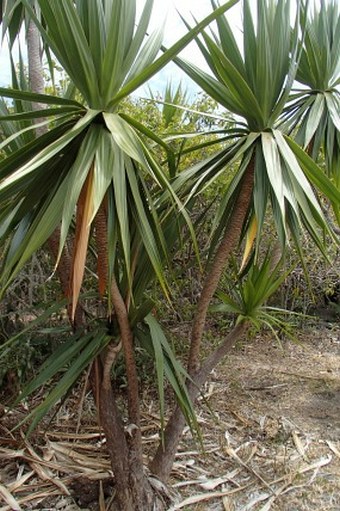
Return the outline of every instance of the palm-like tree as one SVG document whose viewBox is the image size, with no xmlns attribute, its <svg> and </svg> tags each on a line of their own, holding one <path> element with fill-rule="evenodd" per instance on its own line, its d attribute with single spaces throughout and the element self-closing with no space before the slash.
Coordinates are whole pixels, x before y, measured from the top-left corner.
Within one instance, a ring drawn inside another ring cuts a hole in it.
<svg viewBox="0 0 340 511">
<path fill-rule="evenodd" d="M 13 144 L 23 133 L 6 140 L 1 148 L 9 154 L 0 164 L 0 203 L 1 239 L 6 249 L 0 283 L 5 289 L 31 255 L 60 225 L 60 242 L 56 252 L 58 261 L 65 249 L 71 225 L 76 224 L 67 282 L 67 293 L 70 303 L 70 316 L 74 317 L 83 276 L 88 244 L 93 238 L 97 246 L 99 292 L 107 297 L 110 332 L 105 324 L 85 333 L 77 332 L 53 358 L 53 371 L 72 360 L 71 369 L 49 398 L 49 405 L 60 397 L 60 389 L 68 388 L 88 363 L 95 358 L 91 378 L 115 476 L 118 504 L 121 509 L 151 509 L 151 491 L 143 471 L 139 423 L 138 385 L 133 340 L 137 337 L 148 346 L 158 364 L 158 384 L 161 397 L 163 373 L 170 376 L 181 400 L 181 409 L 176 409 L 166 429 L 164 439 L 151 466 L 153 472 L 164 479 L 168 477 L 184 423 L 180 410 L 189 410 L 189 398 L 194 399 L 210 371 L 247 328 L 251 311 L 247 303 L 234 306 L 239 320 L 226 339 L 204 362 L 200 361 L 200 348 L 207 310 L 229 258 L 244 233 L 256 224 L 258 250 L 261 231 L 268 209 L 272 210 L 281 244 L 291 236 L 298 246 L 301 227 L 305 226 L 322 249 L 320 231 L 328 229 L 307 177 L 335 203 L 340 199 L 339 191 L 295 142 L 276 127 L 288 98 L 298 65 L 298 21 L 292 30 L 287 24 L 290 14 L 290 0 L 257 0 L 257 21 L 253 20 L 250 0 L 244 0 L 244 54 L 240 51 L 226 18 L 217 17 L 218 34 L 205 33 L 197 41 L 211 70 L 210 75 L 174 56 L 210 21 L 236 2 L 232 0 L 222 8 L 212 0 L 213 14 L 193 29 L 171 49 L 156 57 L 161 44 L 160 30 L 145 38 L 152 0 L 147 1 L 136 29 L 134 3 L 128 0 L 83 2 L 38 0 L 43 22 L 39 22 L 28 1 L 25 5 L 48 46 L 68 74 L 80 100 L 76 101 L 71 94 L 64 98 L 1 89 L 1 94 L 19 100 L 54 106 L 43 110 L 6 115 L 6 122 L 45 119 L 50 128 L 42 136 L 12 150 Z M 232 130 L 226 129 L 221 138 L 233 142 L 206 161 L 182 173 L 170 184 L 144 140 L 150 137 L 165 148 L 167 144 L 121 111 L 121 101 L 174 57 L 179 65 L 216 101 L 243 120 Z M 187 392 L 181 382 L 184 372 L 174 358 L 154 317 L 149 313 L 153 305 L 145 296 L 149 281 L 157 277 L 166 295 L 168 286 L 162 264 L 167 260 L 180 223 L 191 225 L 177 196 L 189 190 L 186 199 L 191 206 L 192 199 L 231 165 L 241 161 L 237 172 L 222 196 L 212 235 L 211 259 L 193 326 L 188 368 L 191 378 Z M 111 387 L 110 370 L 122 346 L 127 370 L 129 427 L 125 434 Z M 267 260 L 263 269 L 250 275 L 257 282 L 260 273 L 265 281 L 269 270 Z M 39 382 L 52 373 L 48 363 L 42 369 Z M 44 402 L 34 417 L 39 418 L 47 406 Z M 258 296 L 253 305 L 259 307 L 262 298 Z M 179 206 L 182 214 L 174 214 Z"/>
<path fill-rule="evenodd" d="M 65 277 L 64 289 L 70 304 L 70 318 L 74 320 L 84 272 L 89 241 L 94 238 L 97 249 L 99 294 L 106 297 L 110 327 L 109 332 L 106 323 L 87 333 L 77 332 L 58 354 L 54 354 L 52 367 L 44 365 L 39 381 L 72 359 L 72 369 L 48 400 L 50 404 L 60 397 L 60 389 L 69 387 L 88 363 L 95 358 L 91 376 L 102 426 L 105 432 L 115 478 L 118 507 L 125 510 L 151 509 L 153 496 L 143 470 L 137 373 L 133 340 L 139 322 L 139 336 L 149 338 L 158 364 L 159 389 L 162 393 L 163 374 L 180 370 L 150 313 L 152 305 L 143 295 L 151 280 L 157 277 L 166 295 L 169 287 L 163 272 L 163 262 L 168 259 L 169 241 L 178 217 L 173 212 L 182 205 L 140 134 L 165 144 L 136 120 L 125 115 L 120 109 L 121 102 L 167 63 L 211 21 L 239 0 L 232 0 L 206 18 L 171 48 L 157 58 L 162 42 L 162 27 L 146 36 L 154 0 L 147 0 L 136 26 L 136 4 L 132 0 L 80 2 L 38 0 L 40 18 L 31 2 L 24 2 L 26 11 L 37 26 L 45 44 L 58 60 L 70 79 L 71 85 L 65 98 L 12 89 L 0 89 L 1 95 L 19 102 L 29 102 L 49 107 L 3 115 L 1 122 L 40 121 L 50 128 L 36 138 L 13 149 L 13 143 L 25 133 L 21 130 L 2 142 L 2 150 L 8 154 L 0 163 L 0 198 L 1 242 L 5 250 L 0 277 L 2 293 L 35 251 L 40 247 L 60 228 L 60 238 L 56 253 L 57 264 L 65 253 L 71 225 L 75 224 L 74 240 Z M 110 379 L 111 367 L 120 351 L 124 353 L 128 384 L 128 407 L 129 435 L 125 433 L 115 400 Z M 3 13 L 3 21 L 14 23 L 19 20 L 11 9 L 13 3 L 5 3 L 9 10 Z M 34 416 L 34 422 L 41 416 L 47 405 L 43 403 Z M 184 386 L 178 392 L 186 399 Z M 35 133 L 37 127 L 33 124 L 28 129 Z M 76 326 L 82 330 L 86 326 L 80 322 Z"/>
<path fill-rule="evenodd" d="M 301 55 L 296 80 L 302 84 L 303 88 L 294 91 L 284 112 L 283 119 L 285 129 L 289 129 L 297 141 L 317 162 L 320 158 L 322 149 L 328 175 L 338 189 L 340 189 L 340 40 L 340 10 L 338 1 L 322 1 L 319 6 L 315 4 L 312 10 L 302 9 L 302 17 L 305 27 L 300 43 Z M 337 214 L 339 220 L 339 211 L 336 207 Z"/>
<path fill-rule="evenodd" d="M 237 247 L 242 236 L 256 225 L 257 234 L 256 251 L 259 252 L 262 228 L 268 211 L 272 213 L 278 236 L 282 246 L 291 238 L 302 255 L 301 238 L 302 229 L 307 230 L 321 250 L 325 250 L 321 233 L 330 231 L 314 193 L 310 181 L 315 185 L 335 203 L 339 202 L 340 196 L 339 191 L 295 142 L 281 131 L 277 126 L 289 95 L 297 72 L 299 60 L 299 8 L 294 28 L 286 21 L 291 19 L 291 2 L 287 0 L 257 0 L 255 21 L 252 10 L 254 2 L 243 0 L 243 52 L 241 51 L 226 17 L 222 16 L 217 19 L 217 32 L 210 34 L 204 32 L 196 41 L 210 69 L 210 73 L 205 72 L 189 62 L 178 57 L 174 60 L 199 86 L 222 106 L 241 119 L 236 128 L 224 134 L 234 141 L 213 157 L 181 174 L 173 185 L 180 188 L 189 181 L 192 196 L 211 183 L 233 164 L 241 162 L 230 184 L 226 187 L 224 195 L 218 197 L 219 209 L 214 223 L 208 268 L 193 322 L 188 367 L 188 372 L 193 380 L 199 382 L 213 355 L 201 362 L 200 351 L 208 309 L 229 259 Z M 184 422 L 180 424 L 178 408 L 170 420 L 165 436 L 165 449 L 159 449 L 152 464 L 152 470 L 166 479 L 169 466 L 163 461 L 178 440 Z M 246 328 L 247 318 L 245 314 L 222 345 L 220 355 L 223 351 L 223 344 L 227 350 Z M 217 1 L 211 0 L 213 8 L 219 7 Z"/>
</svg>

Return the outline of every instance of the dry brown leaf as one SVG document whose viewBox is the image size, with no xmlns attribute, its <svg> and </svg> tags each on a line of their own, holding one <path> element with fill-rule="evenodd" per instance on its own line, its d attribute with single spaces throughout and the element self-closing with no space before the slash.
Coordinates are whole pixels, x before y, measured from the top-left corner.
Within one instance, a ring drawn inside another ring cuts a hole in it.
<svg viewBox="0 0 340 511">
<path fill-rule="evenodd" d="M 229 496 L 223 496 L 222 498 L 222 502 L 224 510 L 225 511 L 234 511 L 234 506 L 233 502 Z"/>
<path fill-rule="evenodd" d="M 84 274 L 90 228 L 91 219 L 93 215 L 93 165 L 92 165 L 79 197 L 77 207 L 75 234 L 73 259 L 72 264 L 72 275 L 70 280 L 71 288 L 70 293 L 72 301 L 72 305 L 71 316 L 73 321 L 76 309 Z"/>
<path fill-rule="evenodd" d="M 273 491 L 271 487 L 258 472 L 251 467 L 241 459 L 231 447 L 226 447 L 225 449 L 228 454 L 234 459 L 243 467 L 249 471 L 251 473 L 264 484 L 265 487 L 269 489 L 272 494 L 274 492 Z"/>
<path fill-rule="evenodd" d="M 329 464 L 331 462 L 332 458 L 332 456 L 331 455 L 320 458 L 318 461 L 317 461 L 311 464 L 300 468 L 298 471 L 299 474 L 302 474 L 312 470 L 317 469 Z"/>
<path fill-rule="evenodd" d="M 241 510 L 238 511 L 249 511 L 256 506 L 259 502 L 262 502 L 267 499 L 272 495 L 267 493 L 263 493 L 253 497 L 246 505 L 239 509 Z"/>
<path fill-rule="evenodd" d="M 270 511 L 272 505 L 278 496 L 285 490 L 290 486 L 290 483 L 286 483 L 283 485 L 275 491 L 275 494 L 271 496 L 263 507 L 261 507 L 259 511 Z"/>
<path fill-rule="evenodd" d="M 105 499 L 104 494 L 102 481 L 100 481 L 99 486 L 99 511 L 106 511 Z"/>
<path fill-rule="evenodd" d="M 22 498 L 18 499 L 17 502 L 20 506 L 27 504 L 28 502 L 35 501 L 40 502 L 46 498 L 48 497 L 61 495 L 60 494 L 60 493 L 61 492 L 53 490 L 55 491 L 35 492 L 31 492 L 31 494 Z M 8 505 L 7 505 L 0 508 L 0 511 L 13 511 L 13 508 Z"/>
<path fill-rule="evenodd" d="M 57 486 L 61 490 L 64 495 L 70 495 L 69 491 L 59 478 L 54 475 L 45 465 L 44 461 L 34 450 L 31 444 L 25 438 L 25 445 L 27 449 L 30 454 L 36 461 L 32 462 L 29 462 L 31 468 L 35 471 L 39 478 L 43 480 L 48 481 L 53 485 Z"/>
<path fill-rule="evenodd" d="M 302 457 L 304 460 L 308 462 L 309 460 L 307 455 L 305 454 L 306 448 L 302 443 L 301 440 L 296 431 L 292 431 L 292 438 L 296 448 L 298 452 Z"/>
<path fill-rule="evenodd" d="M 195 495 L 191 497 L 187 498 L 181 502 L 170 507 L 167 511 L 176 511 L 192 504 L 213 499 L 218 499 L 223 497 L 243 490 L 249 486 L 244 486 L 234 490 L 229 490 L 218 492 L 213 492 Z"/>
<path fill-rule="evenodd" d="M 103 459 L 99 460 L 98 461 L 98 457 L 91 457 L 81 454 L 70 447 L 66 447 L 61 445 L 57 442 L 49 442 L 50 447 L 55 450 L 56 455 L 59 453 L 66 457 L 66 461 L 67 459 L 74 464 L 78 463 L 81 468 L 100 469 L 105 471 L 110 469 L 110 462 Z"/>
<path fill-rule="evenodd" d="M 218 478 L 211 479 L 202 481 L 203 482 L 199 482 L 199 485 L 205 490 L 212 490 L 228 481 L 232 481 L 235 476 L 240 472 L 240 469 L 236 469 L 227 474 Z"/>
<path fill-rule="evenodd" d="M 25 456 L 25 451 L 24 449 L 18 450 L 14 450 L 6 448 L 0 448 L 0 452 L 2 460 L 3 459 L 7 459 L 24 458 Z"/>
<path fill-rule="evenodd" d="M 48 431 L 45 436 L 60 439 L 81 440 L 89 440 L 93 439 L 100 438 L 102 437 L 102 433 L 98 432 L 94 433 L 85 433 L 81 434 L 71 433 L 65 433 L 57 431 L 57 432 Z"/>
<path fill-rule="evenodd" d="M 8 485 L 8 488 L 10 492 L 14 492 L 18 490 L 21 486 L 23 486 L 25 482 L 29 480 L 35 473 L 34 471 L 30 471 L 12 483 Z"/>
<path fill-rule="evenodd" d="M 21 511 L 21 508 L 17 501 L 6 487 L 0 484 L 0 493 L 4 500 L 10 507 L 11 510 L 16 511 Z"/>
<path fill-rule="evenodd" d="M 328 446 L 335 455 L 339 458 L 340 458 L 340 452 L 334 444 L 330 441 L 326 440 L 326 442 Z"/>
</svg>

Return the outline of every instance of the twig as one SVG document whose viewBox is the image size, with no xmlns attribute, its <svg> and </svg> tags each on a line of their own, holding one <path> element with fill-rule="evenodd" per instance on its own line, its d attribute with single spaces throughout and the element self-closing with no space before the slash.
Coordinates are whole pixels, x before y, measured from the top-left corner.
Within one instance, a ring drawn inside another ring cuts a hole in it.
<svg viewBox="0 0 340 511">
<path fill-rule="evenodd" d="M 81 423 L 82 412 L 85 399 L 90 373 L 92 369 L 93 361 L 92 361 L 86 373 L 83 389 L 80 400 L 78 408 L 78 415 L 76 427 L 76 434 L 80 433 L 79 432 L 80 427 Z"/>
<path fill-rule="evenodd" d="M 259 473 L 243 461 L 236 453 L 231 447 L 226 447 L 226 452 L 233 458 L 243 467 L 249 472 L 254 475 L 257 479 L 259 479 L 262 484 L 273 494 L 274 494 L 274 492 L 269 483 L 267 483 L 266 479 L 265 481 Z"/>
</svg>

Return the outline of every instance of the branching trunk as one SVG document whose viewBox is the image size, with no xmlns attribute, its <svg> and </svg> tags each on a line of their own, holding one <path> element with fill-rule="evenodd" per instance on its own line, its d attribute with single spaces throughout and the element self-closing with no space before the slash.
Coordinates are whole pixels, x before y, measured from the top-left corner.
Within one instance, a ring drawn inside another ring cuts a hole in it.
<svg viewBox="0 0 340 511">
<path fill-rule="evenodd" d="M 127 390 L 129 426 L 124 427 L 111 384 L 111 370 L 118 347 L 110 346 L 103 360 L 99 357 L 93 365 L 90 376 L 93 393 L 96 399 L 100 423 L 105 435 L 114 478 L 116 495 L 115 501 L 120 511 L 148 511 L 154 508 L 155 497 L 144 470 L 140 421 L 140 412 L 139 389 L 132 332 L 129 324 L 127 304 L 120 293 L 116 280 L 112 279 L 111 295 L 114 312 L 119 326 L 121 344 L 124 354 L 128 384 Z M 236 326 L 216 350 L 200 365 L 200 347 L 208 308 L 230 255 L 235 248 L 249 207 L 253 188 L 254 172 L 254 156 L 244 175 L 240 192 L 226 232 L 215 255 L 211 268 L 205 280 L 193 325 L 189 358 L 189 372 L 193 381 L 188 384 L 189 394 L 193 402 L 197 399 L 200 388 L 209 376 L 210 372 L 245 332 L 248 326 L 244 323 Z M 163 481 L 168 479 L 185 423 L 183 415 L 176 408 L 165 430 L 165 446 L 160 446 L 151 465 L 151 471 Z M 29 64 L 29 78 L 32 91 L 39 93 L 44 93 L 44 85 L 39 34 L 34 24 L 30 21 L 27 37 Z M 69 295 L 69 279 L 72 272 L 72 262 L 66 246 L 62 254 L 57 271 L 65 297 Z M 55 231 L 48 242 L 51 253 L 56 258 L 59 248 L 59 232 Z M 106 286 L 107 268 L 100 264 L 100 293 L 103 294 Z M 75 328 L 83 326 L 83 314 L 78 305 L 74 323 Z M 46 127 L 36 129 L 38 136 L 45 133 Z M 105 224 L 106 219 L 103 214 L 97 221 Z M 35 103 L 34 108 L 38 110 L 42 107 Z M 101 255 L 99 263 L 105 261 Z"/>
</svg>

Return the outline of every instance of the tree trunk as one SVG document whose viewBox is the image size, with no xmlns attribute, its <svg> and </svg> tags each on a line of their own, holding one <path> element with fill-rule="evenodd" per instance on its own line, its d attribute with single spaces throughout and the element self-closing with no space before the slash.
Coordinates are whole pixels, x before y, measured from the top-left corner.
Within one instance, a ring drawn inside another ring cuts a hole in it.
<svg viewBox="0 0 340 511">
<path fill-rule="evenodd" d="M 243 177 L 241 188 L 233 211 L 228 226 L 215 255 L 209 271 L 204 282 L 193 323 L 188 365 L 188 370 L 190 375 L 194 374 L 199 368 L 199 362 L 201 343 L 205 325 L 208 308 L 214 295 L 223 272 L 230 256 L 237 245 L 250 203 L 252 196 L 254 184 L 255 154 L 253 154 Z"/>
<path fill-rule="evenodd" d="M 97 358 L 92 367 L 90 376 L 91 386 L 96 399 L 99 421 L 105 435 L 107 449 L 110 459 L 114 482 L 115 498 L 114 504 L 117 511 L 147 511 L 152 509 L 153 494 L 143 469 L 140 472 L 140 465 L 135 463 L 135 458 L 131 450 L 129 440 L 129 433 L 125 432 L 120 413 L 117 406 L 111 383 L 110 372 L 113 360 L 111 357 L 113 351 L 109 351 L 106 357 L 104 365 L 100 357 Z"/>
<path fill-rule="evenodd" d="M 125 432 L 112 387 L 110 374 L 113 361 L 111 357 L 112 351 L 108 350 L 104 364 L 99 356 L 94 363 L 91 371 L 90 380 L 92 389 L 96 402 L 100 424 L 104 432 L 114 478 L 115 488 L 115 509 L 122 511 L 150 511 L 154 509 L 155 495 L 144 470 L 142 450 L 142 438 L 140 426 L 140 418 L 138 382 L 134 357 L 133 338 L 129 326 L 127 310 L 115 281 L 112 287 L 112 300 L 120 329 L 127 370 L 128 384 L 128 394 L 129 424 Z M 29 79 L 31 90 L 37 93 L 44 93 L 44 83 L 39 31 L 34 23 L 30 20 L 27 35 Z M 69 284 L 72 266 L 71 258 L 67 245 L 62 253 L 57 270 L 64 296 L 69 297 Z M 57 261 L 60 233 L 58 228 L 51 236 L 47 243 L 52 256 Z M 75 330 L 84 327 L 83 309 L 77 304 L 73 326 Z M 104 293 L 107 270 L 104 269 L 100 281 L 100 292 Z M 47 132 L 47 127 L 36 127 L 36 135 L 40 136 Z M 39 111 L 42 107 L 39 103 L 33 103 L 32 108 Z M 34 122 L 39 124 L 39 119 Z M 102 252 L 104 247 L 99 247 Z"/>
<path fill-rule="evenodd" d="M 127 308 L 114 277 L 113 276 L 111 287 L 111 298 L 120 331 L 121 342 L 124 354 L 126 368 L 127 380 L 128 413 L 129 423 L 126 429 L 126 445 L 127 445 L 125 458 L 128 466 L 128 479 L 122 479 L 118 486 L 121 488 L 124 494 L 130 493 L 133 506 L 130 509 L 125 501 L 124 511 L 134 510 L 139 511 L 152 509 L 153 501 L 153 491 L 149 484 L 144 470 L 142 444 L 142 438 L 140 420 L 140 405 L 138 380 L 133 342 L 133 334 L 130 327 Z M 115 464 L 115 449 L 120 448 L 118 443 L 110 452 L 110 456 L 113 469 Z M 110 373 L 106 371 L 107 375 L 103 380 L 107 390 L 111 386 Z M 114 470 L 116 482 L 118 482 L 118 476 Z"/>
<path fill-rule="evenodd" d="M 197 399 L 200 388 L 207 379 L 211 371 L 233 346 L 240 336 L 248 329 L 244 323 L 235 327 L 221 344 L 211 355 L 207 357 L 202 366 L 200 366 L 200 350 L 208 308 L 216 290 L 221 277 L 230 256 L 235 249 L 239 240 L 241 232 L 251 201 L 254 186 L 255 154 L 253 154 L 243 177 L 240 191 L 227 228 L 215 255 L 209 271 L 204 282 L 193 323 L 188 364 L 188 372 L 194 383 L 189 382 L 188 386 L 189 394 L 193 402 Z M 160 445 L 157 450 L 154 458 L 150 464 L 150 471 L 164 481 L 168 480 L 182 433 L 185 425 L 185 418 L 177 405 L 165 429 L 164 446 Z"/>
<path fill-rule="evenodd" d="M 164 445 L 159 445 L 155 455 L 149 467 L 152 473 L 164 482 L 168 481 L 175 458 L 179 443 L 185 424 L 185 419 L 178 405 L 177 405 L 170 418 L 165 429 L 164 436 Z M 206 358 L 201 367 L 195 375 L 192 375 L 192 381 L 188 385 L 188 391 L 191 400 L 194 404 L 199 394 L 200 389 L 207 380 L 211 372 L 223 359 L 241 337 L 245 335 L 249 327 L 248 323 L 244 322 L 235 326 L 214 352 Z"/>
<path fill-rule="evenodd" d="M 31 90 L 36 93 L 43 94 L 44 92 L 44 82 L 42 60 L 40 40 L 40 34 L 33 20 L 30 20 L 28 25 L 27 36 L 28 69 L 29 81 Z M 47 126 L 40 126 L 35 129 L 37 136 L 40 136 L 47 132 Z M 32 103 L 33 110 L 40 110 L 44 107 L 39 103 Z M 34 123 L 38 124 L 42 119 L 36 119 Z"/>
</svg>

